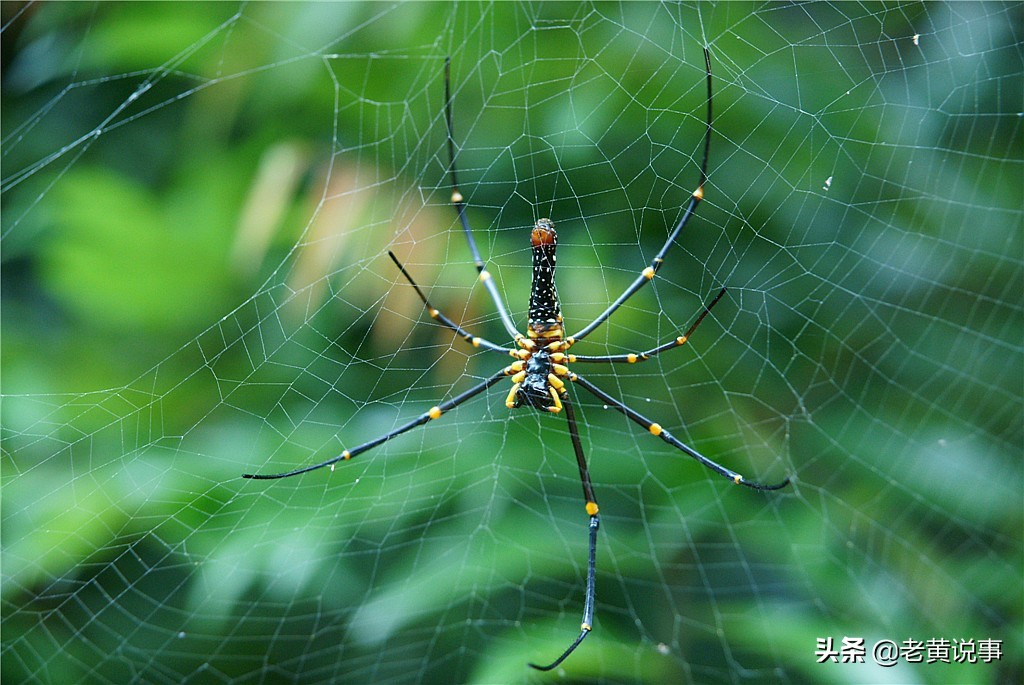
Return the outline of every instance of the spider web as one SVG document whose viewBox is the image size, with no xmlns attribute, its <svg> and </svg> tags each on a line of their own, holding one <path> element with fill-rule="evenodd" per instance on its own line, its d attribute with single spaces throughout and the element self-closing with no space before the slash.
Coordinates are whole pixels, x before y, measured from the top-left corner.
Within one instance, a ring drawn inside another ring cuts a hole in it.
<svg viewBox="0 0 1024 685">
<path fill-rule="evenodd" d="M 2 678 L 9 683 L 509 682 L 543 678 L 524 664 L 554 659 L 578 631 L 586 571 L 586 515 L 564 420 L 505 408 L 503 383 L 445 416 L 331 470 L 265 483 L 239 477 L 308 466 L 388 431 L 500 369 L 509 359 L 469 347 L 431 319 L 385 255 L 393 249 L 446 315 L 475 333 L 507 343 L 448 202 L 442 64 L 450 54 L 460 181 L 477 241 L 518 325 L 524 325 L 530 274 L 527 228 L 549 215 L 560 229 L 559 290 L 569 329 L 578 329 L 605 308 L 655 255 L 697 184 L 705 107 L 702 46 L 713 54 L 715 122 L 705 200 L 654 281 L 573 351 L 615 354 L 651 348 L 678 335 L 723 285 L 730 290 L 687 345 L 639 365 L 573 368 L 722 464 L 760 482 L 794 478 L 789 489 L 763 494 L 732 486 L 580 391 L 573 394 L 603 520 L 598 545 L 596 629 L 554 675 L 589 681 L 706 682 L 1017 682 L 1021 681 L 1022 384 L 1022 13 L 1019 5 L 532 4 L 107 4 L 3 4 Z M 879 640 L 1002 640 L 1002 657 L 989 662 L 873 664 L 869 647 Z M 866 664 L 815 663 L 818 639 L 865 638 Z"/>
</svg>

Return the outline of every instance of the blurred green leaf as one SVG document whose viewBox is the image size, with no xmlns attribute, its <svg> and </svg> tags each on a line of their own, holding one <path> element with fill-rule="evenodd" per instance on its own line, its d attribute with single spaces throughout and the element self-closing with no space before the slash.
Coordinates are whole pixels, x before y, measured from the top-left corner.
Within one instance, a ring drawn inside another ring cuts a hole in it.
<svg viewBox="0 0 1024 685">
<path fill-rule="evenodd" d="M 101 169 L 82 166 L 67 174 L 57 190 L 59 211 L 54 230 L 40 256 L 44 280 L 61 302 L 80 318 L 97 325 L 126 330 L 138 328 L 148 331 L 194 329 L 215 319 L 228 308 L 231 297 L 222 237 L 197 213 L 190 223 L 170 224 L 158 201 L 141 186 L 126 178 Z"/>
</svg>

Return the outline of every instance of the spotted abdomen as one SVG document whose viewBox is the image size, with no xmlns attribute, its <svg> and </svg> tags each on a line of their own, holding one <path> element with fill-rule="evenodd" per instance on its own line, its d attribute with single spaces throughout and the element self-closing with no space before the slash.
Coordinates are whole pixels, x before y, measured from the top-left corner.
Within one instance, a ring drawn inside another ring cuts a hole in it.
<svg viewBox="0 0 1024 685">
<path fill-rule="evenodd" d="M 528 314 L 528 334 L 530 338 L 549 342 L 563 339 L 565 335 L 555 281 L 557 234 L 553 223 L 550 219 L 542 218 L 535 225 L 531 234 L 531 242 L 533 258 L 533 275 Z"/>
</svg>

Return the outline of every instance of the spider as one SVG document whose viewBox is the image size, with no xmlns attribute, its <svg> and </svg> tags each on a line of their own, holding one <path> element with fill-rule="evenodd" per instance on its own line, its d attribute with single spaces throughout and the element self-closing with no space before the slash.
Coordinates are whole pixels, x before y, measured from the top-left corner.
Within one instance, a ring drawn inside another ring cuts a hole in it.
<svg viewBox="0 0 1024 685">
<path fill-rule="evenodd" d="M 652 434 L 732 482 L 758 491 L 778 490 L 789 484 L 789 477 L 774 486 L 754 482 L 712 460 L 679 440 L 673 434 L 569 369 L 572 363 L 639 363 L 684 344 L 727 291 L 723 287 L 703 309 L 685 333 L 652 349 L 627 354 L 589 356 L 572 354 L 568 351 L 602 324 L 634 294 L 655 277 L 674 241 L 692 218 L 705 192 L 712 125 L 712 79 L 710 53 L 704 49 L 707 89 L 707 115 L 699 182 L 682 216 L 655 257 L 614 302 L 574 335 L 566 335 L 555 284 L 557 235 L 552 220 L 541 217 L 530 232 L 533 267 L 526 336 L 517 330 L 475 243 L 466 212 L 466 202 L 458 187 L 452 117 L 450 57 L 444 62 L 445 114 L 452 204 L 460 221 L 480 279 L 495 305 L 504 328 L 511 337 L 515 347 L 505 347 L 468 332 L 432 305 L 421 288 L 393 253 L 388 254 L 419 297 L 429 315 L 474 347 L 511 356 L 515 361 L 473 387 L 433 407 L 416 418 L 387 433 L 322 462 L 283 473 L 271 474 L 243 474 L 246 479 L 279 479 L 313 471 L 359 455 L 406 432 L 438 418 L 508 377 L 512 382 L 504 403 L 511 410 L 525 405 L 540 411 L 565 416 L 577 462 L 589 523 L 588 561 L 583 616 L 580 632 L 564 652 L 548 665 L 528 664 L 539 671 L 549 671 L 560 665 L 580 645 L 593 628 L 596 592 L 595 584 L 597 535 L 600 524 L 599 509 L 580 438 L 574 407 L 567 390 L 568 384 L 578 385 Z"/>
</svg>

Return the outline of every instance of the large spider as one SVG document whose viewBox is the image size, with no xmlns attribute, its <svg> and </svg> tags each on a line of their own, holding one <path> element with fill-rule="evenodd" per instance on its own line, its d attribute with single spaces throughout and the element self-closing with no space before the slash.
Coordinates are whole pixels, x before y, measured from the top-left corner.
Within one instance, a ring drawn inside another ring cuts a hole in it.
<svg viewBox="0 0 1024 685">
<path fill-rule="evenodd" d="M 526 336 L 517 331 L 477 248 L 467 219 L 465 199 L 458 189 L 452 119 L 450 58 L 445 61 L 445 112 L 452 192 L 451 201 L 459 218 L 479 275 L 516 347 L 505 347 L 469 333 L 430 304 L 424 293 L 392 252 L 388 254 L 415 290 L 430 316 L 459 335 L 472 346 L 514 357 L 515 361 L 470 389 L 429 409 L 418 417 L 385 434 L 317 464 L 282 473 L 268 475 L 244 474 L 245 479 L 276 479 L 290 477 L 345 461 L 441 416 L 509 376 L 512 384 L 504 403 L 510 410 L 524 405 L 553 414 L 564 413 L 578 465 L 589 523 L 589 557 L 581 632 L 558 658 L 546 666 L 529 665 L 544 672 L 557 667 L 576 649 L 593 628 L 595 604 L 596 546 L 600 514 L 579 435 L 574 409 L 567 390 L 567 383 L 577 384 L 654 435 L 730 481 L 757 490 L 777 490 L 789 484 L 789 477 L 777 484 L 767 485 L 751 481 L 690 448 L 661 426 L 619 401 L 568 368 L 571 363 L 638 363 L 685 343 L 726 291 L 725 287 L 711 300 L 685 333 L 650 350 L 620 355 L 587 356 L 571 354 L 568 350 L 596 329 L 644 285 L 654 278 L 672 244 L 692 217 L 705 191 L 712 125 L 712 77 L 709 51 L 705 49 L 707 92 L 707 116 L 699 183 L 683 214 L 654 259 L 607 309 L 572 336 L 566 336 L 554 279 L 555 275 L 557 236 L 552 220 L 540 218 L 531 231 L 533 270 Z"/>
</svg>

